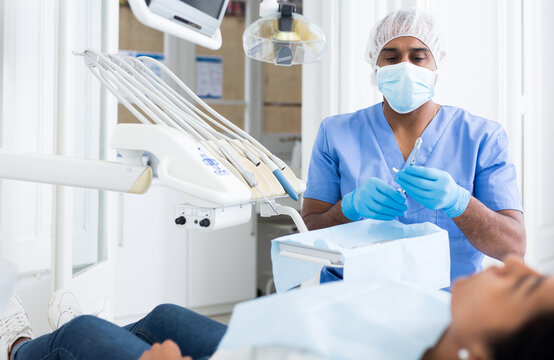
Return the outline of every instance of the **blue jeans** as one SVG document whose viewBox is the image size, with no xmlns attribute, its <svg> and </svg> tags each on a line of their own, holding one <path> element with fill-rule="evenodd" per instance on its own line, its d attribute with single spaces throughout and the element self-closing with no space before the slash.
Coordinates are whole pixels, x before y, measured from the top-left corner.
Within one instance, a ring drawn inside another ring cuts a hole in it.
<svg viewBox="0 0 554 360">
<path fill-rule="evenodd" d="M 24 343 L 17 350 L 14 355 L 15 360 L 34 359 L 61 359 L 131 359 L 136 360 L 156 342 L 160 343 L 168 339 L 173 340 L 179 347 L 183 356 L 192 356 L 194 360 L 206 359 L 214 353 L 227 328 L 222 324 L 184 308 L 175 305 L 166 304 L 158 306 L 144 318 L 123 328 L 109 322 L 93 316 L 87 315 L 77 317 L 56 331 Z"/>
<path fill-rule="evenodd" d="M 324 266 L 321 270 L 320 277 L 320 283 L 324 283 L 343 280 L 343 268 L 340 268 Z"/>
</svg>

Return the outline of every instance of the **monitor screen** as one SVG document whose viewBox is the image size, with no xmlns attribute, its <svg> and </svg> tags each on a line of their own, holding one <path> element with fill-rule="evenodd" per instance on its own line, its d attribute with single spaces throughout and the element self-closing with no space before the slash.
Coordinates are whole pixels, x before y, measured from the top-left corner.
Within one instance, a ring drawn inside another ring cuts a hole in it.
<svg viewBox="0 0 554 360">
<path fill-rule="evenodd" d="M 199 10 L 216 19 L 218 19 L 221 11 L 222 6 L 226 0 L 180 0 L 180 1 L 189 5 Z"/>
</svg>

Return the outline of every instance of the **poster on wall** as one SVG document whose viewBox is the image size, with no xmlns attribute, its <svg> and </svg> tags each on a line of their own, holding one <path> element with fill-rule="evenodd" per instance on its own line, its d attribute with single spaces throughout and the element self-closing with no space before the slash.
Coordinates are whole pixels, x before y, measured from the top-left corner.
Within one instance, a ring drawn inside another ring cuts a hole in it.
<svg viewBox="0 0 554 360">
<path fill-rule="evenodd" d="M 196 61 L 196 92 L 199 97 L 207 99 L 222 99 L 222 81 L 223 75 L 222 58 L 217 56 L 197 56 Z"/>
</svg>

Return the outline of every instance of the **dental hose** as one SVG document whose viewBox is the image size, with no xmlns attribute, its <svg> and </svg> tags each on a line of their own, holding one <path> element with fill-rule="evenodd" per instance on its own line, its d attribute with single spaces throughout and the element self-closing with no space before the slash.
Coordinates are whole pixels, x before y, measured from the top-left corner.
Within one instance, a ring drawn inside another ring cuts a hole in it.
<svg viewBox="0 0 554 360">
<path fill-rule="evenodd" d="M 286 164 L 280 159 L 269 151 L 256 140 L 216 112 L 203 101 L 191 90 L 163 64 L 151 58 L 141 57 L 141 60 L 147 61 L 155 64 L 158 66 L 167 74 L 193 99 L 211 114 L 227 126 L 234 131 L 239 133 L 245 137 L 240 139 L 243 141 L 247 141 L 258 151 L 262 161 L 268 166 L 287 194 L 296 201 L 299 199 L 298 195 L 290 183 L 285 177 L 282 172 L 286 167 Z M 250 158 L 252 157 L 245 154 L 250 161 L 251 161 L 257 166 L 256 161 Z M 203 114 L 207 119 L 208 117 L 195 107 L 194 109 Z"/>
</svg>

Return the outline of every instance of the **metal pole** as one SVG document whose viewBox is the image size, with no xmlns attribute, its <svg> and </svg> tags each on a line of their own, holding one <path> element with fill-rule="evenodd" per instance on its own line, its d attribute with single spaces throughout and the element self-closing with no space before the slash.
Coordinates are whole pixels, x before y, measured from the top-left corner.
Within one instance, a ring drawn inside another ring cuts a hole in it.
<svg viewBox="0 0 554 360">
<path fill-rule="evenodd" d="M 263 101 L 264 97 L 263 88 L 263 62 L 253 60 L 245 56 L 245 98 L 246 104 L 244 126 L 244 130 L 255 138 L 260 140 L 263 144 L 262 138 L 263 130 Z M 246 2 L 246 17 L 245 26 L 248 26 L 259 18 L 259 1 L 250 0 Z"/>
</svg>

